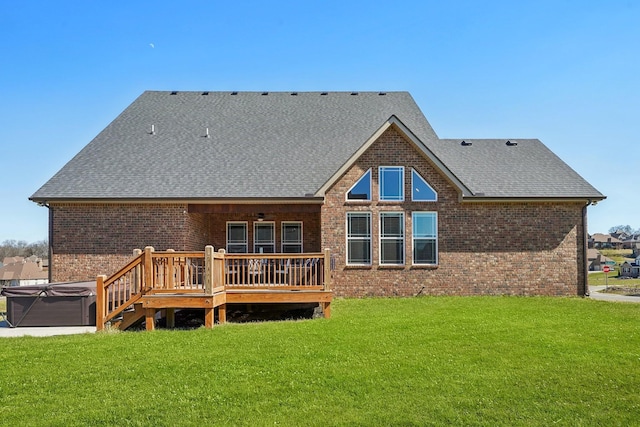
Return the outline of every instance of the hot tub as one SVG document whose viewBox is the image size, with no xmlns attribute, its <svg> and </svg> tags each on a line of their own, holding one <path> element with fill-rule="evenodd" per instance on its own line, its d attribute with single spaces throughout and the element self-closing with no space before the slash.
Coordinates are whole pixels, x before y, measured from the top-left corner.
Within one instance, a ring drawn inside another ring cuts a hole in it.
<svg viewBox="0 0 640 427">
<path fill-rule="evenodd" d="M 91 326 L 96 324 L 96 282 L 75 282 L 11 287 L 2 288 L 0 294 L 7 297 L 7 320 L 10 326 L 15 327 L 70 326 Z"/>
</svg>

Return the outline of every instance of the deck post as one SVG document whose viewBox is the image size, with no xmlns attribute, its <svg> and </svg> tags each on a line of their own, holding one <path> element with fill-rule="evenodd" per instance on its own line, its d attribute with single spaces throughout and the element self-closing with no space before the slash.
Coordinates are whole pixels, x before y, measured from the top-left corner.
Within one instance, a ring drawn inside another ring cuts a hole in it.
<svg viewBox="0 0 640 427">
<path fill-rule="evenodd" d="M 331 290 L 331 262 L 330 249 L 325 247 L 324 254 L 324 272 L 323 277 L 324 281 L 323 286 L 323 290 Z"/>
<path fill-rule="evenodd" d="M 175 308 L 167 308 L 166 311 L 166 327 L 171 329 L 175 328 Z"/>
<path fill-rule="evenodd" d="M 155 312 L 156 312 L 155 308 L 145 308 L 145 322 L 146 330 L 149 331 L 153 331 L 155 328 Z"/>
<path fill-rule="evenodd" d="M 154 288 L 154 277 L 153 266 L 152 253 L 154 252 L 154 248 L 151 246 L 147 246 L 144 250 L 144 257 L 143 261 L 144 269 L 144 287 L 147 291 Z"/>
<path fill-rule="evenodd" d="M 329 301 L 322 303 L 323 311 L 324 318 L 330 318 L 331 316 L 331 302 Z"/>
<path fill-rule="evenodd" d="M 215 313 L 214 308 L 205 308 L 205 328 L 213 328 L 214 324 L 214 317 Z"/>
<path fill-rule="evenodd" d="M 205 248 L 205 276 L 204 280 L 205 290 L 206 295 L 212 295 L 213 293 L 213 260 L 214 247 L 208 244 Z"/>
<path fill-rule="evenodd" d="M 104 329 L 105 307 L 105 295 L 104 282 L 108 277 L 105 275 L 98 275 L 96 282 L 96 330 L 100 331 Z"/>
<path fill-rule="evenodd" d="M 138 265 L 134 268 L 133 275 L 133 281 L 132 294 L 136 294 L 140 292 L 142 288 L 141 283 L 142 278 L 141 275 L 141 269 L 140 265 Z M 134 248 L 133 253 L 134 258 L 138 257 L 142 254 L 142 250 L 140 249 L 135 249 Z"/>
<path fill-rule="evenodd" d="M 218 313 L 219 323 L 222 324 L 226 323 L 226 304 L 221 304 L 218 308 Z"/>
</svg>

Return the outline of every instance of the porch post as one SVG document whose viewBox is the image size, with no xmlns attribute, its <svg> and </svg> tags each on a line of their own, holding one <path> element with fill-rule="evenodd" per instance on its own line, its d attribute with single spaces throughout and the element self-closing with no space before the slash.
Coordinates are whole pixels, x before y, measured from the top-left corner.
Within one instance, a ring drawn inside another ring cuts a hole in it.
<svg viewBox="0 0 640 427">
<path fill-rule="evenodd" d="M 212 295 L 213 285 L 213 258 L 214 248 L 210 244 L 205 247 L 205 279 L 204 277 L 205 293 L 207 295 Z"/>
<path fill-rule="evenodd" d="M 330 250 L 329 248 L 325 248 L 324 253 L 324 277 L 323 290 L 326 290 L 331 289 L 331 261 Z"/>
<path fill-rule="evenodd" d="M 144 258 L 143 262 L 144 268 L 144 288 L 147 290 L 154 288 L 154 275 L 153 268 L 152 253 L 154 252 L 154 248 L 151 246 L 147 246 L 144 250 Z"/>
<path fill-rule="evenodd" d="M 96 282 L 96 330 L 100 331 L 104 329 L 105 307 L 105 297 L 104 282 L 108 276 L 104 275 L 98 275 Z"/>
</svg>

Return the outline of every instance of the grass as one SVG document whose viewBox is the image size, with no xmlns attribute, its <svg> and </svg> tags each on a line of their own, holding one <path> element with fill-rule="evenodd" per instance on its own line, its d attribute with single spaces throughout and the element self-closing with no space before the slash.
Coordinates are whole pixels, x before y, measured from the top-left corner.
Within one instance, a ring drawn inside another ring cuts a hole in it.
<svg viewBox="0 0 640 427">
<path fill-rule="evenodd" d="M 0 425 L 162 425 L 463 425 L 468 426 L 637 425 L 640 408 L 640 305 L 569 298 L 467 297 L 422 297 L 410 299 L 351 299 L 334 301 L 332 319 L 223 325 L 210 330 L 107 333 L 41 338 L 1 338 Z"/>
<path fill-rule="evenodd" d="M 625 259 L 631 258 L 633 253 L 632 249 L 599 249 L 600 253 L 605 256 L 612 259 L 619 265 L 624 263 Z"/>
</svg>

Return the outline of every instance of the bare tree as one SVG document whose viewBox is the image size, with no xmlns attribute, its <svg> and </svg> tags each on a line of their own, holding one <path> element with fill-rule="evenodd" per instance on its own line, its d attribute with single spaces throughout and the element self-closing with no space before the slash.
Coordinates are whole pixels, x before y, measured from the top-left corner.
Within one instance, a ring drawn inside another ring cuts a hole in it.
<svg viewBox="0 0 640 427">
<path fill-rule="evenodd" d="M 40 258 L 48 258 L 48 241 L 44 240 L 32 243 L 25 242 L 27 241 L 5 240 L 0 245 L 0 262 L 7 257 L 16 257 L 14 256 L 28 257 L 34 255 Z"/>
</svg>

